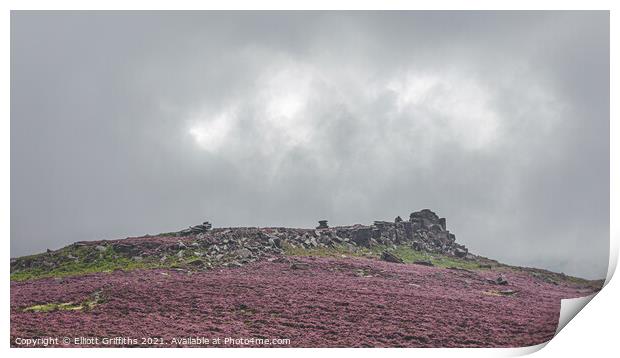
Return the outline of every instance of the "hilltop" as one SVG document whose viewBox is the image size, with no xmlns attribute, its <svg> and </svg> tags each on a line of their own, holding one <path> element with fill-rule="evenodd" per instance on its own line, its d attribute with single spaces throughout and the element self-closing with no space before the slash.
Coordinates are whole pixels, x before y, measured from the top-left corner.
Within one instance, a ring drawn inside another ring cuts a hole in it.
<svg viewBox="0 0 620 358">
<path fill-rule="evenodd" d="M 140 337 L 157 337 L 170 346 L 202 345 L 195 340 L 175 338 L 208 337 L 289 339 L 287 346 L 319 347 L 336 346 L 400 346 L 423 347 L 452 346 L 518 346 L 538 344 L 552 338 L 558 320 L 560 299 L 588 295 L 600 289 L 603 281 L 589 281 L 545 270 L 510 266 L 471 253 L 447 228 L 446 219 L 427 209 L 411 213 L 408 220 L 376 221 L 372 224 L 331 227 L 323 219 L 315 229 L 283 228 L 214 228 L 208 222 L 175 232 L 116 240 L 82 241 L 54 251 L 11 259 L 11 344 L 19 337 L 66 336 L 126 337 L 111 344 L 122 346 L 141 346 Z M 264 341 L 252 341 L 249 346 L 265 346 Z M 148 341 L 144 345 L 157 346 L 158 342 Z"/>
</svg>

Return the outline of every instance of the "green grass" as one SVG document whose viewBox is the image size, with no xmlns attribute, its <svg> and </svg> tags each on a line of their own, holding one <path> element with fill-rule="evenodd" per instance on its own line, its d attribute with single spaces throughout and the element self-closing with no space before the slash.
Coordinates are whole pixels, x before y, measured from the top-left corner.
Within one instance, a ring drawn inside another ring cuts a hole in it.
<svg viewBox="0 0 620 358">
<path fill-rule="evenodd" d="M 452 268 L 450 267 L 472 270 L 477 270 L 481 269 L 479 265 L 476 261 L 466 260 L 455 257 L 437 254 L 427 253 L 429 252 L 418 251 L 409 246 L 401 245 L 390 251 L 402 259 L 406 263 L 412 263 L 419 260 L 432 262 L 434 266 L 446 268 Z"/>
<path fill-rule="evenodd" d="M 345 245 L 336 245 L 330 248 L 325 247 L 305 248 L 298 246 L 294 247 L 288 244 L 283 244 L 285 255 L 294 256 L 340 257 L 343 255 L 348 256 L 359 257 L 380 258 L 382 251 L 388 251 L 402 259 L 404 262 L 409 264 L 419 260 L 432 262 L 437 267 L 449 268 L 453 267 L 456 268 L 472 270 L 478 270 L 482 269 L 477 262 L 444 255 L 430 253 L 422 251 L 418 251 L 407 245 L 399 245 L 394 248 L 389 248 L 383 245 L 375 245 L 370 248 L 360 247 L 355 247 L 352 249 Z"/>
<path fill-rule="evenodd" d="M 111 272 L 117 270 L 122 270 L 127 271 L 139 269 L 183 267 L 186 263 L 199 258 L 191 253 L 181 258 L 174 256 L 167 257 L 167 260 L 161 261 L 159 257 L 145 257 L 141 260 L 137 261 L 127 257 L 118 255 L 109 247 L 93 260 L 85 260 L 86 256 L 93 253 L 92 249 L 89 250 L 83 247 L 67 247 L 54 255 L 66 255 L 70 254 L 78 259 L 65 262 L 55 267 L 51 268 L 38 266 L 31 268 L 14 272 L 10 276 L 11 281 L 23 281 L 44 278 L 59 278 L 101 272 Z"/>
<path fill-rule="evenodd" d="M 11 281 L 24 281 L 45 278 L 58 278 L 102 272 L 112 272 L 116 270 L 128 271 L 137 269 L 170 268 L 182 268 L 193 270 L 197 267 L 195 261 L 199 260 L 209 262 L 209 259 L 195 255 L 193 250 L 185 250 L 185 254 L 182 258 L 170 253 L 163 262 L 159 256 L 145 257 L 137 261 L 116 252 L 109 246 L 102 252 L 96 251 L 93 247 L 79 246 L 72 245 L 51 253 L 45 253 L 18 258 L 20 260 L 36 260 L 31 268 L 16 270 L 12 270 L 10 277 Z M 548 282 L 563 283 L 586 287 L 601 288 L 603 280 L 592 281 L 542 270 L 516 267 L 493 262 L 487 259 L 481 260 L 468 260 L 416 250 L 407 245 L 402 245 L 391 247 L 380 245 L 375 245 L 370 248 L 361 247 L 344 244 L 339 244 L 329 247 L 304 248 L 283 242 L 284 254 L 289 256 L 348 257 L 360 257 L 380 259 L 381 253 L 386 250 L 401 258 L 405 263 L 410 264 L 418 260 L 429 261 L 436 267 L 475 270 L 489 269 L 481 266 L 491 266 L 496 270 L 526 272 L 534 277 Z M 53 303 L 31 307 L 32 311 L 40 311 L 82 309 L 83 305 L 76 305 L 70 303 Z M 45 262 L 54 263 L 49 267 L 44 265 Z"/>
<path fill-rule="evenodd" d="M 116 259 L 99 259 L 89 263 L 81 262 L 66 263 L 50 270 L 39 267 L 17 272 L 11 274 L 11 281 L 20 281 L 53 277 L 62 277 L 87 274 L 99 272 L 111 272 L 115 270 L 131 270 L 156 266 L 154 263 L 150 264 L 146 262 L 139 262 L 124 258 Z"/>
</svg>

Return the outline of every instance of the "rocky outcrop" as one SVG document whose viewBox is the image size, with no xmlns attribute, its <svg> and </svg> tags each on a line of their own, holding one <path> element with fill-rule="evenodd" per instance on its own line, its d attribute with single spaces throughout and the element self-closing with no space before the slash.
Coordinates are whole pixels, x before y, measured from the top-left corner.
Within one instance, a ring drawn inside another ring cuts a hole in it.
<svg viewBox="0 0 620 358">
<path fill-rule="evenodd" d="M 399 263 L 403 263 L 404 261 L 395 255 L 387 251 L 383 251 L 381 255 L 381 259 L 388 262 Z"/>
<path fill-rule="evenodd" d="M 190 226 L 188 229 L 182 230 L 177 233 L 178 236 L 181 236 L 194 235 L 206 232 L 212 229 L 212 225 L 210 222 L 206 221 L 199 225 L 194 226 Z"/>
<path fill-rule="evenodd" d="M 328 221 L 326 220 L 320 220 L 319 222 L 319 226 L 316 227 L 316 229 L 325 229 L 329 228 L 328 223 L 327 225 Z"/>
<path fill-rule="evenodd" d="M 399 217 L 392 221 L 376 221 L 370 225 L 360 225 L 329 227 L 326 220 L 320 220 L 317 229 L 277 228 L 213 228 L 209 221 L 178 232 L 162 235 L 131 238 L 120 240 L 107 240 L 76 243 L 67 248 L 38 255 L 11 260 L 11 272 L 34 267 L 57 267 L 67 262 L 79 259 L 85 262 L 93 262 L 107 258 L 123 257 L 135 261 L 143 261 L 170 262 L 175 265 L 189 264 L 193 267 L 208 267 L 220 266 L 237 267 L 263 258 L 282 254 L 286 248 L 297 249 L 317 249 L 338 246 L 352 251 L 380 247 L 388 253 L 381 256 L 383 260 L 394 262 L 403 262 L 388 251 L 398 245 L 407 245 L 417 250 L 463 258 L 467 258 L 469 254 L 465 246 L 455 243 L 455 236 L 446 229 L 446 220 L 427 208 L 410 214 L 408 222 Z"/>
</svg>

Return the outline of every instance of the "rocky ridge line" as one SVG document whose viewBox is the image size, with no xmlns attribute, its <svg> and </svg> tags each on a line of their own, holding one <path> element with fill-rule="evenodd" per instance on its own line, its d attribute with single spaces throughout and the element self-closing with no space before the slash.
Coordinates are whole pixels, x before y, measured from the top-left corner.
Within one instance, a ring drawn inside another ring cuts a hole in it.
<svg viewBox="0 0 620 358">
<path fill-rule="evenodd" d="M 122 259 L 142 262 L 168 264 L 172 267 L 193 267 L 197 269 L 220 266 L 235 267 L 267 257 L 272 259 L 283 254 L 285 246 L 294 249 L 332 248 L 337 246 L 344 247 L 353 252 L 359 248 L 370 248 L 381 245 L 387 248 L 394 248 L 398 245 L 409 245 L 416 250 L 468 259 L 473 257 L 464 246 L 455 242 L 455 235 L 446 230 L 446 219 L 440 217 L 428 208 L 411 214 L 407 222 L 398 217 L 393 222 L 383 221 L 376 221 L 371 225 L 360 225 L 329 227 L 326 220 L 321 220 L 317 229 L 237 227 L 239 228 L 215 228 L 208 222 L 176 232 L 163 235 L 149 236 L 116 240 L 85 241 L 77 242 L 65 248 L 43 254 L 11 259 L 11 274 L 36 267 L 51 270 L 73 262 L 92 263 L 106 259 L 116 260 Z M 397 258 L 387 252 L 380 257 L 388 261 L 399 262 Z"/>
</svg>

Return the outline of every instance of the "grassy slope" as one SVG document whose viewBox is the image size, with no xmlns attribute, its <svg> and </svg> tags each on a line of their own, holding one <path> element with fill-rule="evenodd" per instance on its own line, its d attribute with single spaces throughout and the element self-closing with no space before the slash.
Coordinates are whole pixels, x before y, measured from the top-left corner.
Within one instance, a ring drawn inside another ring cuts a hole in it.
<svg viewBox="0 0 620 358">
<path fill-rule="evenodd" d="M 115 270 L 133 270 L 138 269 L 192 267 L 191 262 L 201 258 L 190 252 L 182 258 L 172 255 L 167 257 L 163 260 L 159 257 L 145 257 L 139 261 L 120 255 L 108 246 L 105 251 L 98 252 L 93 256 L 93 249 L 79 246 L 68 246 L 50 254 L 46 253 L 30 256 L 32 258 L 43 257 L 48 254 L 51 259 L 62 259 L 61 263 L 51 268 L 40 265 L 30 268 L 17 271 L 11 273 L 11 281 L 22 281 L 43 278 L 56 278 L 80 275 L 97 272 L 111 272 Z M 383 251 L 389 251 L 402 259 L 407 265 L 418 261 L 430 261 L 436 267 L 472 270 L 486 270 L 492 268 L 496 270 L 517 270 L 527 272 L 533 276 L 552 283 L 565 283 L 584 286 L 601 286 L 603 281 L 591 281 L 543 270 L 515 267 L 502 264 L 495 261 L 482 258 L 474 260 L 467 260 L 454 257 L 413 250 L 412 246 L 402 245 L 391 247 L 377 245 L 370 248 L 336 245 L 330 248 L 324 247 L 309 248 L 295 247 L 285 243 L 283 247 L 285 255 L 292 256 L 313 256 L 336 257 L 348 256 L 379 259 Z"/>
<path fill-rule="evenodd" d="M 356 248 L 352 250 L 348 247 L 344 245 L 338 245 L 332 248 L 314 248 L 308 249 L 284 245 L 285 255 L 294 256 L 320 256 L 327 257 L 352 256 L 372 258 L 379 258 L 383 251 L 388 251 L 394 254 L 403 260 L 407 265 L 419 261 L 430 261 L 434 266 L 444 268 L 472 270 L 473 271 L 494 269 L 496 271 L 517 271 L 526 272 L 534 277 L 554 284 L 558 284 L 562 283 L 579 286 L 590 287 L 597 289 L 602 288 L 603 280 L 588 280 L 540 269 L 518 267 L 502 264 L 496 261 L 480 257 L 473 260 L 468 260 L 455 257 L 418 251 L 407 245 L 401 245 L 390 248 L 380 245 L 374 246 L 371 248 Z"/>
<path fill-rule="evenodd" d="M 312 256 L 337 257 L 342 255 L 359 257 L 376 258 L 378 259 L 383 251 L 389 251 L 399 257 L 406 263 L 412 263 L 416 261 L 430 261 L 434 266 L 446 268 L 455 268 L 475 270 L 476 269 L 483 269 L 477 261 L 466 260 L 453 257 L 414 250 L 411 246 L 401 245 L 391 248 L 381 245 L 377 245 L 370 248 L 357 247 L 354 251 L 343 245 L 337 245 L 332 248 L 313 248 L 307 249 L 288 245 L 284 245 L 285 254 L 291 256 Z"/>
<path fill-rule="evenodd" d="M 52 254 L 58 257 L 66 257 L 69 255 L 75 257 L 53 268 L 48 268 L 40 266 L 14 272 L 11 273 L 11 281 L 22 281 L 43 278 L 57 278 L 80 275 L 98 272 L 111 272 L 115 270 L 127 270 L 157 268 L 173 268 L 182 266 L 199 258 L 191 254 L 186 255 L 182 258 L 175 256 L 169 256 L 162 262 L 159 257 L 146 257 L 139 261 L 119 255 L 113 251 L 112 247 L 107 247 L 105 251 L 99 253 L 97 257 L 92 260 L 88 260 L 87 256 L 93 252 L 83 247 L 68 246 Z M 44 253 L 30 256 L 28 256 L 34 258 L 49 254 Z"/>
</svg>

